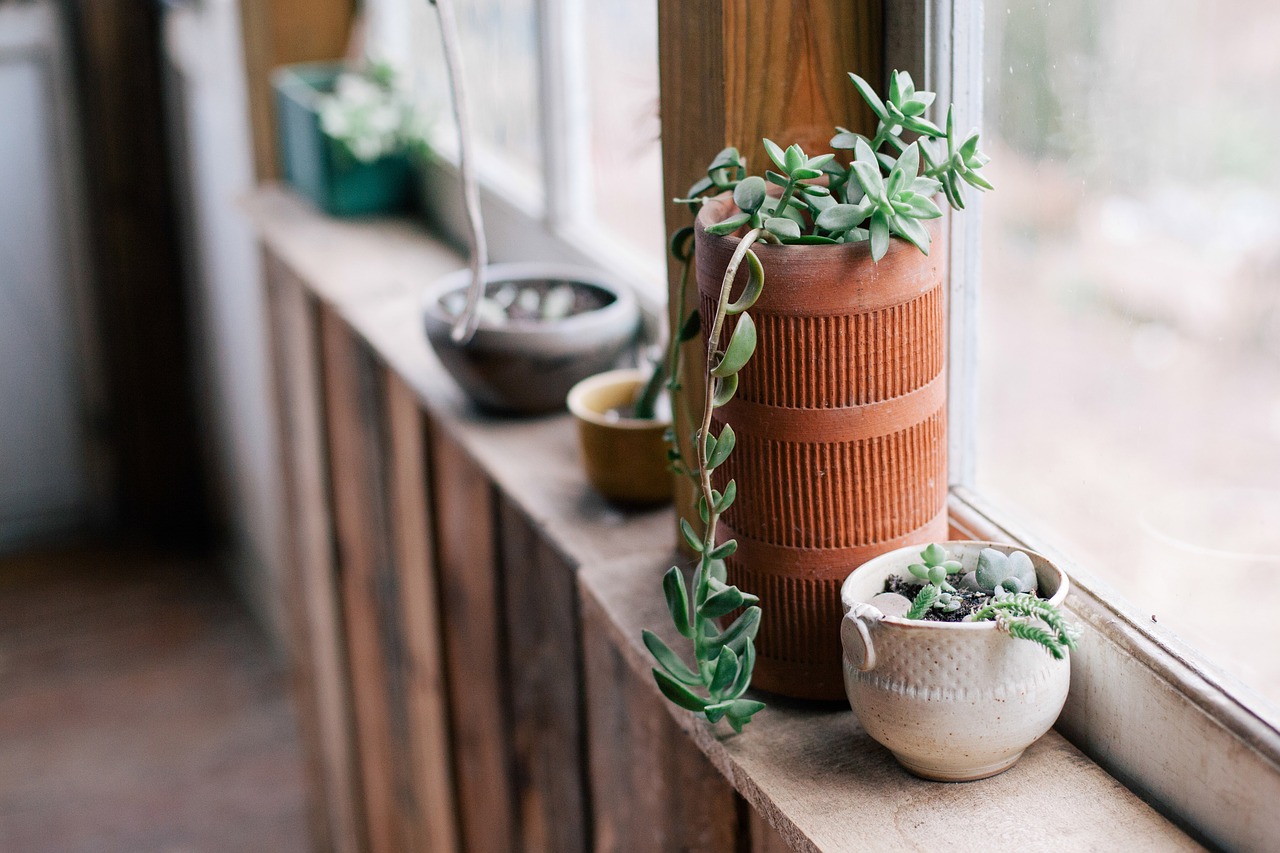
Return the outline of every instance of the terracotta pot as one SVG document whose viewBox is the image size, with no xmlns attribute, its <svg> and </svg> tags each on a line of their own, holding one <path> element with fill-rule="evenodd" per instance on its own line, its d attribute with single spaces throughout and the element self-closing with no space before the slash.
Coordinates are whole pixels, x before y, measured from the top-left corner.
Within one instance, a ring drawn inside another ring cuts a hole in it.
<svg viewBox="0 0 1280 853">
<path fill-rule="evenodd" d="M 868 243 L 836 246 L 755 246 L 765 271 L 764 292 L 750 312 L 759 330 L 756 354 L 741 372 L 737 397 L 716 413 L 717 428 L 728 421 L 737 433 L 737 449 L 716 473 L 719 484 L 736 478 L 739 497 L 723 518 L 724 535 L 738 539 L 738 551 L 728 562 L 731 582 L 760 597 L 763 609 L 754 686 L 801 698 L 837 700 L 843 697 L 838 634 L 840 619 L 839 586 L 848 573 L 870 558 L 912 542 L 944 539 L 947 533 L 945 318 L 941 232 L 936 220 L 930 223 L 934 249 L 929 257 L 897 238 L 878 264 L 871 260 Z M 739 237 L 708 235 L 703 228 L 735 212 L 731 198 L 724 196 L 705 204 L 696 222 L 696 260 L 701 312 L 710 318 L 725 269 Z M 745 263 L 734 288 L 734 297 L 746 282 Z"/>
<path fill-rule="evenodd" d="M 673 476 L 669 470 L 664 435 L 671 425 L 670 418 L 650 419 L 618 418 L 610 419 L 606 414 L 613 409 L 631 404 L 649 377 L 649 372 L 641 369 L 619 369 L 587 378 L 573 387 L 568 396 L 568 406 L 577 421 L 580 448 L 587 477 L 592 486 L 608 500 L 624 505 L 658 505 L 671 501 L 673 492 Z"/>
<path fill-rule="evenodd" d="M 456 271 L 427 288 L 423 300 L 423 318 L 428 339 L 444 367 L 472 400 L 485 409 L 506 414 L 537 414 L 562 410 L 569 390 L 582 379 L 612 368 L 634 341 L 640 318 L 638 305 L 629 291 L 588 270 L 552 264 L 494 264 L 487 268 L 487 289 L 492 292 L 506 283 L 546 280 L 596 288 L 610 299 L 604 307 L 551 321 L 513 321 L 497 328 L 482 323 L 469 343 L 461 347 L 449 337 L 453 321 L 442 304 L 449 295 L 466 289 L 471 281 L 469 269 Z"/>
<path fill-rule="evenodd" d="M 876 558 L 849 575 L 841 592 L 845 614 L 841 632 L 844 655 L 844 679 L 848 699 L 865 732 L 889 749 L 904 767 L 916 775 L 942 781 L 965 781 L 992 776 L 1011 767 L 1028 747 L 1052 727 L 1066 701 L 1070 679 L 1069 659 L 1056 660 L 1034 642 L 1015 639 L 998 629 L 994 622 L 966 623 L 921 622 L 887 615 L 866 602 L 882 591 L 887 576 L 908 576 L 907 566 L 918 561 L 922 545 L 913 545 Z M 1040 594 L 1059 606 L 1065 600 L 1070 584 L 1065 574 L 1043 556 L 1028 552 L 1035 566 Z M 1016 547 L 982 542 L 947 542 L 943 547 L 969 571 L 976 567 L 979 552 L 987 546 L 1009 554 Z"/>
</svg>

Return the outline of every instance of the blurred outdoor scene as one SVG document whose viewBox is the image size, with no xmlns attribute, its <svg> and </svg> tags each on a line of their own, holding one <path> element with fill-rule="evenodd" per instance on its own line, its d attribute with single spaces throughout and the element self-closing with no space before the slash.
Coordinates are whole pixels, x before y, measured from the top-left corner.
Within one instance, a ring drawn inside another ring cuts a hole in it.
<svg viewBox="0 0 1280 853">
<path fill-rule="evenodd" d="M 1280 79 L 1280 5 L 1260 0 L 1107 3 L 1094 0 L 987 4 L 984 138 L 995 187 L 983 200 L 978 489 L 1056 543 L 1082 567 L 1229 673 L 1280 706 L 1279 588 L 1271 579 L 1280 567 L 1280 160 L 1274 154 L 1280 119 L 1273 106 Z"/>
</svg>

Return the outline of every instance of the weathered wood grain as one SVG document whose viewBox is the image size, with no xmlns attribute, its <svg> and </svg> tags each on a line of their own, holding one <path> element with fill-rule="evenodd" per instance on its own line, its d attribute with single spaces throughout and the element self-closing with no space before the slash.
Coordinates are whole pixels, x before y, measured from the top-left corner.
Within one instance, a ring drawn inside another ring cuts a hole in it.
<svg viewBox="0 0 1280 853">
<path fill-rule="evenodd" d="M 786 853 L 792 849 L 786 841 L 762 816 L 759 812 L 749 808 L 749 819 L 750 847 L 751 853 Z"/>
<path fill-rule="evenodd" d="M 356 721 L 356 733 L 366 813 L 366 837 L 372 853 L 405 849 L 404 829 L 400 816 L 397 770 L 399 755 L 392 721 L 397 712 L 393 674 L 388 665 L 397 633 L 394 582 L 388 550 L 385 494 L 379 470 L 381 403 L 374 386 L 371 363 L 345 323 L 328 310 L 321 313 L 321 342 L 326 401 L 332 497 L 337 543 L 338 571 L 345 621 L 350 682 Z"/>
<path fill-rule="evenodd" d="M 584 595 L 582 604 L 585 675 L 584 687 L 588 718 L 590 776 L 596 850 L 636 853 L 684 850 L 731 853 L 743 847 L 734 790 L 689 740 L 672 718 L 647 673 L 641 677 L 620 652 L 608 611 L 591 595 Z"/>
<path fill-rule="evenodd" d="M 424 416 L 412 391 L 393 372 L 382 370 L 388 435 L 387 455 L 392 541 L 400 611 L 402 655 L 400 661 L 410 793 L 406 808 L 407 850 L 446 853 L 458 849 L 450 738 L 436 572 L 429 509 Z"/>
<path fill-rule="evenodd" d="M 288 538 L 282 584 L 294 684 L 310 769 L 309 802 L 314 846 L 344 853 L 360 850 L 363 833 L 362 799 L 357 790 L 352 714 L 348 687 L 343 622 L 336 584 L 321 380 L 317 309 L 306 289 L 270 252 L 266 254 L 268 311 L 280 436 Z"/>
<path fill-rule="evenodd" d="M 498 572 L 494 493 L 488 479 L 463 450 L 433 423 L 428 430 L 443 624 L 457 796 L 463 847 L 470 851 L 501 851 L 519 848 L 519 821 L 515 818 L 514 781 L 510 739 L 510 696 L 506 683 L 506 642 L 501 581 Z"/>
<path fill-rule="evenodd" d="M 590 841 L 584 747 L 585 738 L 581 692 L 580 622 L 573 566 L 549 547 L 547 541 L 519 510 L 503 499 L 499 507 L 500 546 L 499 565 L 502 577 L 508 644 L 508 667 L 517 816 L 520 826 L 521 849 L 534 853 L 550 850 L 566 853 L 589 850 Z"/>
</svg>

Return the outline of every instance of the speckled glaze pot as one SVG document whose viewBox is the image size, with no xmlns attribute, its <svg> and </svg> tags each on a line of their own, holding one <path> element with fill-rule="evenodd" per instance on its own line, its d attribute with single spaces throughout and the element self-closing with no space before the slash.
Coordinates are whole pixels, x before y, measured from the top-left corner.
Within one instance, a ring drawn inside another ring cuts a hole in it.
<svg viewBox="0 0 1280 853">
<path fill-rule="evenodd" d="M 1011 767 L 1028 747 L 1052 727 L 1066 701 L 1070 677 L 1069 660 L 1056 661 L 1034 642 L 1015 639 L 998 630 L 994 622 L 970 623 L 921 622 L 887 615 L 866 602 L 883 590 L 886 577 L 908 574 L 908 565 L 918 561 L 923 544 L 900 549 L 867 562 L 846 579 L 841 592 L 845 615 L 841 630 L 845 687 L 849 701 L 866 733 L 893 752 L 900 764 L 915 775 L 939 781 L 968 781 L 995 775 Z M 1070 584 L 1065 574 L 1043 556 L 1027 551 L 1034 565 L 1041 594 L 1050 593 L 1050 602 L 1062 604 Z M 978 542 L 946 542 L 943 547 L 969 571 L 975 569 L 979 552 L 987 546 L 1008 554 L 1015 546 Z"/>
<path fill-rule="evenodd" d="M 895 238 L 878 264 L 871 259 L 869 244 L 753 246 L 765 270 L 765 288 L 750 312 L 757 328 L 758 348 L 741 372 L 737 396 L 714 414 L 717 434 L 726 422 L 736 431 L 736 449 L 714 475 L 720 490 L 731 477 L 737 481 L 738 497 L 722 518 L 723 535 L 738 540 L 738 550 L 726 561 L 730 582 L 760 597 L 763 607 L 753 687 L 798 698 L 842 701 L 843 693 L 838 636 L 841 614 L 838 589 L 851 570 L 872 558 L 912 542 L 939 540 L 947 536 L 945 245 L 938 219 L 927 222 L 934 242 L 928 257 L 908 242 Z M 705 227 L 737 211 L 728 195 L 705 202 L 695 224 L 697 278 L 702 317 L 712 316 L 727 264 L 741 238 L 708 234 Z M 746 283 L 745 264 L 734 286 L 735 296 Z"/>
<path fill-rule="evenodd" d="M 611 419 L 606 415 L 610 410 L 631 404 L 648 379 L 651 371 L 632 368 L 611 371 L 583 379 L 568 394 L 568 407 L 577 422 L 580 449 L 588 482 L 609 501 L 626 506 L 652 506 L 670 502 L 673 495 L 674 479 L 669 467 L 665 434 L 672 424 L 669 418 L 646 419 L 624 418 Z"/>
<path fill-rule="evenodd" d="M 535 263 L 489 265 L 486 274 L 487 287 L 493 288 L 507 282 L 547 280 L 593 287 L 613 297 L 604 307 L 551 321 L 513 321 L 499 328 L 481 324 L 469 344 L 459 346 L 450 336 L 453 320 L 444 310 L 441 302 L 453 292 L 465 291 L 471 281 L 469 269 L 453 272 L 427 288 L 423 297 L 423 320 L 428 340 L 447 371 L 475 403 L 488 410 L 506 414 L 531 415 L 563 410 L 569 389 L 584 378 L 611 369 L 634 342 L 640 320 L 639 304 L 628 290 L 587 269 Z"/>
</svg>

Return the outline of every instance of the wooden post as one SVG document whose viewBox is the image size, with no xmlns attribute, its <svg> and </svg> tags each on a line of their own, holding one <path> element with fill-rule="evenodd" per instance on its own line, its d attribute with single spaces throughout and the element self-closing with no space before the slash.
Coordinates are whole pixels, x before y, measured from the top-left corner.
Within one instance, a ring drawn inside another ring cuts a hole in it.
<svg viewBox="0 0 1280 853">
<path fill-rule="evenodd" d="M 271 74 L 278 66 L 298 62 L 337 59 L 345 55 L 355 8 L 355 0 L 241 0 L 241 15 L 256 175 L 261 182 L 278 177 L 275 129 L 275 111 L 271 85 Z"/>
<path fill-rule="evenodd" d="M 768 163 L 761 139 L 768 137 L 784 147 L 796 141 L 810 154 L 826 152 L 836 124 L 865 133 L 874 133 L 874 120 L 845 73 L 851 71 L 878 83 L 883 77 L 883 8 L 881 0 L 718 0 L 695 3 L 659 0 L 659 35 L 663 173 L 668 234 L 693 223 L 687 207 L 672 202 L 704 175 L 707 163 L 724 147 L 735 146 L 745 155 L 752 170 L 762 174 Z M 698 342 L 685 345 L 683 383 L 689 394 L 689 411 L 699 412 L 703 351 Z M 679 268 L 673 261 L 669 267 L 669 320 L 675 329 L 677 305 L 683 316 L 696 307 L 697 289 L 692 283 L 679 307 Z M 677 512 L 697 523 L 692 486 L 682 477 L 677 484 Z M 692 457 L 689 439 L 696 424 L 677 413 L 675 425 L 687 459 Z"/>
</svg>

